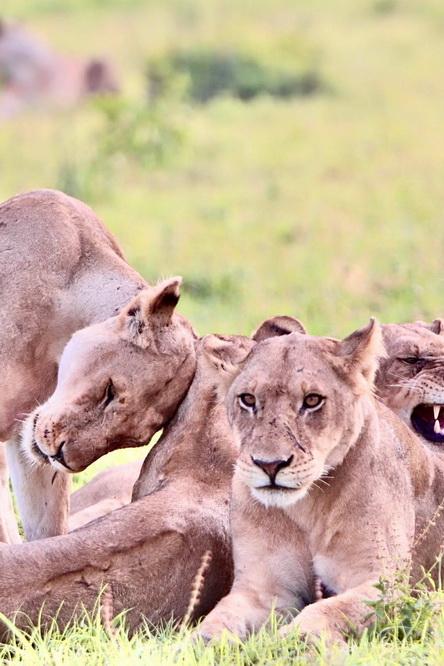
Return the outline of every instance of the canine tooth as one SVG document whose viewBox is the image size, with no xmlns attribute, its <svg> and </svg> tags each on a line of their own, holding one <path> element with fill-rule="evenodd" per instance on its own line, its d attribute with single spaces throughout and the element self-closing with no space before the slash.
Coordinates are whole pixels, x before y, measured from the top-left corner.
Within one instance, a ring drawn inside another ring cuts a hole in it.
<svg viewBox="0 0 444 666">
<path fill-rule="evenodd" d="M 440 417 L 439 416 L 441 407 L 442 406 L 434 404 L 436 405 L 433 405 L 433 409 L 435 421 L 436 420 Z"/>
<path fill-rule="evenodd" d="M 441 434 L 441 429 L 439 420 L 435 420 L 434 427 L 434 432 L 437 434 Z"/>
</svg>

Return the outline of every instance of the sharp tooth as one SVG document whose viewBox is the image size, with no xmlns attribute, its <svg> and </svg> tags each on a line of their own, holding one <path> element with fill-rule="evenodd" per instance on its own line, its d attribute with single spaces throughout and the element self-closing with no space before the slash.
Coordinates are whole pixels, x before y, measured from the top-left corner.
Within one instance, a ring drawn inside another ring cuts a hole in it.
<svg viewBox="0 0 444 666">
<path fill-rule="evenodd" d="M 435 420 L 434 427 L 434 432 L 437 434 L 441 434 L 441 429 L 439 420 Z"/>
<path fill-rule="evenodd" d="M 434 415 L 435 420 L 439 418 L 439 416 L 441 407 L 442 406 L 434 404 L 436 405 L 433 405 L 433 409 Z"/>
</svg>

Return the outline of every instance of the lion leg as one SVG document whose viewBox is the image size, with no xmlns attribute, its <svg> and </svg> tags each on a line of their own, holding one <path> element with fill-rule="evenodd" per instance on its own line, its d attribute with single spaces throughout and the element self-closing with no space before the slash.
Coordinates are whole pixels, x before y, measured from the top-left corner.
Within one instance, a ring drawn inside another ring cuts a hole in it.
<svg viewBox="0 0 444 666">
<path fill-rule="evenodd" d="M 301 608 L 312 599 L 313 579 L 310 558 L 304 538 L 294 525 L 283 525 L 288 529 L 279 529 L 279 539 L 275 539 L 275 523 L 282 525 L 288 520 L 283 513 L 256 505 L 254 522 L 240 511 L 234 511 L 232 515 L 233 542 L 235 570 L 235 581 L 229 594 L 221 600 L 211 613 L 206 617 L 196 633 L 206 640 L 219 637 L 225 630 L 242 638 L 250 633 L 258 630 L 267 620 L 273 609 L 278 615 L 291 614 L 293 610 Z M 269 538 L 264 540 L 264 533 L 268 533 Z"/>
<path fill-rule="evenodd" d="M 10 440 L 7 444 L 7 459 L 13 486 L 26 537 L 29 541 L 37 539 L 66 533 L 68 528 L 69 494 L 70 479 L 68 474 L 56 472 L 52 466 L 39 466 L 32 462 L 23 453 L 17 440 Z"/>
<path fill-rule="evenodd" d="M 51 626 L 55 616 L 61 629 L 85 608 L 93 614 L 99 594 L 106 588 L 112 595 L 112 616 L 127 610 L 125 620 L 129 629 L 134 630 L 147 620 L 151 623 L 167 622 L 172 618 L 179 620 L 189 614 L 192 620 L 208 612 L 228 590 L 232 579 L 231 547 L 226 514 L 220 509 L 220 498 L 211 496 L 206 488 L 199 492 L 190 489 L 188 482 L 181 485 L 172 482 L 167 488 L 142 498 L 95 521 L 67 535 L 15 545 L 0 545 L 0 609 L 21 628 L 40 622 L 42 628 Z M 212 553 L 212 559 L 199 585 L 199 594 L 190 611 L 189 604 L 203 557 L 208 550 Z M 0 620 L 0 639 L 7 637 L 8 627 Z"/>
<path fill-rule="evenodd" d="M 281 629 L 280 636 L 286 636 L 297 628 L 302 634 L 311 637 L 325 637 L 328 641 L 339 642 L 344 642 L 347 633 L 361 634 L 364 629 L 372 624 L 374 617 L 371 607 L 368 602 L 376 600 L 379 593 L 375 585 L 377 580 L 366 582 L 334 597 L 327 598 L 307 606 L 287 625 Z"/>
<path fill-rule="evenodd" d="M 21 539 L 19 533 L 11 496 L 9 488 L 9 476 L 6 457 L 5 445 L 0 445 L 0 541 L 7 543 L 20 543 Z"/>
</svg>

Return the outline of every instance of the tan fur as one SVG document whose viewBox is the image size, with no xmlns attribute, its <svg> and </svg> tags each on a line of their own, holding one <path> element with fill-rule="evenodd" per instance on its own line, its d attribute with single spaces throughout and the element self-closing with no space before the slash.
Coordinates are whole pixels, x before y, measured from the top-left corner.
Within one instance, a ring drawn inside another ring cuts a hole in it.
<svg viewBox="0 0 444 666">
<path fill-rule="evenodd" d="M 444 445 L 444 435 L 436 437 L 433 431 L 433 405 L 444 405 L 444 328 L 441 320 L 437 319 L 431 324 L 420 322 L 401 324 L 387 324 L 382 327 L 384 342 L 387 354 L 381 361 L 376 378 L 376 390 L 381 399 L 410 427 L 428 444 L 437 450 Z M 430 417 L 430 428 L 424 430 L 418 424 L 414 410 L 420 405 L 427 406 L 426 415 Z M 444 409 L 440 420 L 444 428 Z"/>
<path fill-rule="evenodd" d="M 227 418 L 224 402 L 227 385 L 236 366 L 242 362 L 254 344 L 250 338 L 206 336 L 197 345 L 197 371 L 188 393 L 171 422 L 167 425 L 158 443 L 149 453 L 136 486 L 132 503 L 70 534 L 15 546 L 0 547 L 0 608 L 10 618 L 19 608 L 24 612 L 16 617 L 19 627 L 38 620 L 43 601 L 42 626 L 49 625 L 63 601 L 57 620 L 62 628 L 83 607 L 92 610 L 100 591 L 106 587 L 114 615 L 128 609 L 126 617 L 130 628 L 137 628 L 145 617 L 154 623 L 173 618 L 194 619 L 209 611 L 228 590 L 232 581 L 232 563 L 228 513 L 228 506 L 233 466 L 238 452 Z M 186 614 L 194 581 L 197 585 L 191 617 Z M 203 559 L 206 567 L 203 579 L 195 580 Z M 111 621 L 108 603 L 106 616 L 108 627 Z"/>
<path fill-rule="evenodd" d="M 69 529 L 72 530 L 82 526 L 95 519 L 130 502 L 134 485 L 139 475 L 142 461 L 124 465 L 120 465 L 100 473 L 88 483 L 73 494 L 70 502 L 71 514 L 69 520 Z M 252 335 L 253 341 L 260 341 L 268 338 L 287 334 L 294 331 L 305 332 L 305 330 L 299 321 L 290 317 L 274 317 L 263 322 Z M 208 336 L 203 343 L 207 348 L 211 346 L 211 356 L 213 365 L 219 366 L 224 363 L 224 372 L 229 377 L 229 371 L 237 371 L 238 360 L 236 356 L 230 361 L 231 338 L 225 339 L 221 336 Z"/>
<path fill-rule="evenodd" d="M 19 535 L 17 524 L 15 518 L 15 513 L 9 488 L 9 475 L 7 465 L 5 447 L 0 445 L 0 541 L 8 543 L 20 543 L 21 539 Z"/>
<path fill-rule="evenodd" d="M 0 81 L 5 85 L 0 95 L 0 118 L 8 118 L 32 106 L 51 106 L 66 107 L 77 103 L 87 95 L 95 93 L 114 93 L 119 90 L 115 74 L 107 60 L 95 59 L 88 61 L 64 56 L 57 53 L 41 39 L 21 25 L 0 20 Z"/>
<path fill-rule="evenodd" d="M 139 460 L 125 465 L 119 465 L 106 470 L 98 474 L 88 483 L 80 488 L 70 496 L 69 532 L 76 529 L 116 509 L 123 507 L 130 503 L 134 485 L 140 474 L 143 461 Z"/>
<path fill-rule="evenodd" d="M 27 537 L 31 539 L 66 532 L 68 508 L 68 471 L 79 471 L 110 450 L 144 443 L 171 417 L 189 386 L 195 367 L 194 334 L 190 325 L 174 311 L 179 295 L 180 278 L 171 278 L 152 288 L 126 263 L 114 238 L 86 205 L 59 192 L 40 190 L 15 197 L 0 205 L 0 368 L 0 440 L 8 441 L 8 461 Z M 18 441 L 21 424 L 25 420 L 21 446 Z"/>
<path fill-rule="evenodd" d="M 306 635 L 324 634 L 330 639 L 340 640 L 349 629 L 359 632 L 372 621 L 371 609 L 366 602 L 379 594 L 374 586 L 380 576 L 391 577 L 397 568 L 430 566 L 440 549 L 444 521 L 440 515 L 420 545 L 414 537 L 422 533 L 444 495 L 444 471 L 441 458 L 428 450 L 394 414 L 373 398 L 373 379 L 382 351 L 380 327 L 374 322 L 342 341 L 294 334 L 262 342 L 254 348 L 227 394 L 228 414 L 240 440 L 240 452 L 233 481 L 231 518 L 236 578 L 231 591 L 204 620 L 199 633 L 207 638 L 219 636 L 225 629 L 242 636 L 261 627 L 273 608 L 287 617 L 296 609 L 303 609 L 282 633 L 297 628 Z M 316 603 L 317 577 L 336 595 Z M 319 394 L 324 400 L 311 411 L 303 402 L 309 394 Z M 243 402 L 245 394 L 255 397 L 255 409 Z M 272 487 L 273 473 L 277 487 Z"/>
</svg>

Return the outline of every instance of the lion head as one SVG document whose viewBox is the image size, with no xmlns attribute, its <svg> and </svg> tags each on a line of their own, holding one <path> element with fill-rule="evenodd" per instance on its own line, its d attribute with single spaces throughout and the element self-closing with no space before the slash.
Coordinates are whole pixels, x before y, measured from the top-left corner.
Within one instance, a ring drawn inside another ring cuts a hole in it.
<svg viewBox="0 0 444 666">
<path fill-rule="evenodd" d="M 377 393 L 383 400 L 405 423 L 411 427 L 426 441 L 435 444 L 444 444 L 444 365 L 444 321 L 438 318 L 431 324 L 420 322 L 404 324 L 390 324 L 382 326 L 383 338 L 387 353 L 386 358 L 382 359 L 376 377 L 376 385 Z"/>
<path fill-rule="evenodd" d="M 373 319 L 369 325 L 341 341 L 328 338 L 318 338 L 296 332 L 266 339 L 262 334 L 258 336 L 262 341 L 254 347 L 231 385 L 227 397 L 229 419 L 239 439 L 240 453 L 236 468 L 236 478 L 248 486 L 253 496 L 266 506 L 287 507 L 306 495 L 311 485 L 320 480 L 329 470 L 341 462 L 362 429 L 369 403 L 372 399 L 373 383 L 379 357 L 383 352 L 380 328 Z"/>
<path fill-rule="evenodd" d="M 179 298 L 180 278 L 173 278 L 142 291 L 115 317 L 76 332 L 65 347 L 60 362 L 56 389 L 47 402 L 36 408 L 26 421 L 22 439 L 22 447 L 27 455 L 40 464 L 52 464 L 56 469 L 75 472 L 80 471 L 104 454 L 118 448 L 142 445 L 169 420 L 188 389 L 195 370 L 195 335 L 190 324 L 174 311 Z"/>
</svg>

